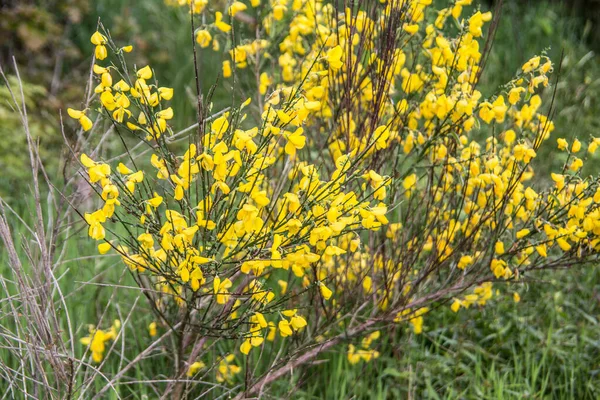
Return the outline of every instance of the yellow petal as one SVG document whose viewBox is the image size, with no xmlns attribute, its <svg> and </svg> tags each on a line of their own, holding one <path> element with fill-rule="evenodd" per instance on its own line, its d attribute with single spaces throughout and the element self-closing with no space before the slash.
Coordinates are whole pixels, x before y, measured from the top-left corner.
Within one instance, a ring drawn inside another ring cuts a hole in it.
<svg viewBox="0 0 600 400">
<path fill-rule="evenodd" d="M 252 347 L 252 346 L 249 340 L 245 340 L 240 347 L 240 350 L 243 354 L 248 355 Z"/>
<path fill-rule="evenodd" d="M 332 295 L 332 291 L 323 284 L 321 284 L 320 287 L 320 291 L 322 295 L 325 300 L 329 300 L 329 299 Z"/>
<path fill-rule="evenodd" d="M 88 131 L 92 128 L 93 124 L 93 122 L 87 116 L 83 115 L 79 120 L 80 123 L 84 131 Z"/>
<path fill-rule="evenodd" d="M 80 160 L 83 165 L 87 168 L 91 168 L 91 167 L 95 166 L 95 162 L 88 157 L 85 153 L 82 153 L 80 157 Z"/>
<path fill-rule="evenodd" d="M 85 113 L 82 111 L 77 110 L 70 108 L 68 108 L 67 111 L 69 116 L 74 119 L 78 119 L 79 120 Z"/>
<path fill-rule="evenodd" d="M 122 174 L 130 174 L 133 172 L 129 168 L 122 163 L 119 163 L 118 168 L 117 166 L 117 171 Z"/>
<path fill-rule="evenodd" d="M 97 247 L 100 254 L 106 254 L 111 248 L 112 247 L 110 243 L 106 242 L 104 243 L 98 244 L 98 246 Z"/>
<path fill-rule="evenodd" d="M 147 80 L 152 78 L 152 71 L 150 67 L 148 66 L 146 66 L 141 69 L 137 71 L 137 76 L 142 79 Z"/>
<path fill-rule="evenodd" d="M 96 45 L 96 46 L 105 44 L 106 42 L 106 37 L 98 32 L 97 30 L 93 35 L 92 35 L 90 40 L 92 44 Z"/>
</svg>

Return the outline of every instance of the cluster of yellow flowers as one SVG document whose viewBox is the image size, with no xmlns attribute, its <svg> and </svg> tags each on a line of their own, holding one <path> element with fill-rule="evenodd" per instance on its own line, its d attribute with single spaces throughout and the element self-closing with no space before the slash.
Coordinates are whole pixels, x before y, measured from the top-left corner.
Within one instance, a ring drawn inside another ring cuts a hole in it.
<svg viewBox="0 0 600 400">
<path fill-rule="evenodd" d="M 89 236 L 101 242 L 98 247 L 101 254 L 113 249 L 122 256 L 124 263 L 137 273 L 148 272 L 162 292 L 181 306 L 200 305 L 202 297 L 195 293 L 212 294 L 215 303 L 227 307 L 231 299 L 232 280 L 239 272 L 258 278 L 268 276 L 272 270 L 292 271 L 304 287 L 316 286 L 325 301 L 333 295 L 324 282 L 328 277 L 323 268 L 316 278 L 307 273 L 321 259 L 330 262 L 346 251 L 336 245 L 339 237 L 359 226 L 375 230 L 387 222 L 382 194 L 374 205 L 373 196 L 357 194 L 364 173 L 352 170 L 356 166 L 351 155 L 340 156 L 328 178 L 323 179 L 317 166 L 300 160 L 297 153 L 307 144 L 302 127 L 311 114 L 321 106 L 319 101 L 290 96 L 288 101 L 268 101 L 258 126 L 242 129 L 241 124 L 247 117 L 243 110 L 250 104 L 250 99 L 236 109 L 213 120 L 199 144 L 191 143 L 180 158 L 167 149 L 163 133 L 170 131 L 167 121 L 173 117 L 173 110 L 162 105 L 174 95 L 171 89 L 148 84 L 153 75 L 149 66 L 137 70 L 133 82 L 126 76 L 113 85 L 112 73 L 117 67 L 94 65 L 100 83 L 95 90 L 99 95 L 101 113 L 119 127 L 123 127 L 156 146 L 157 152 L 151 155 L 150 163 L 155 172 L 136 170 L 120 162 L 115 171 L 106 163 L 95 161 L 85 154 L 81 154 L 81 164 L 87 170 L 89 181 L 101 193 L 102 207 L 91 213 L 85 213 Z M 270 327 L 260 311 L 274 301 L 274 292 L 253 278 L 235 295 L 254 302 L 236 300 L 235 310 L 241 307 L 250 327 L 241 349 L 244 354 L 262 343 L 262 330 Z M 290 336 L 308 324 L 296 310 L 281 311 L 277 327 L 282 337 Z M 136 219 L 127 229 L 130 235 L 134 225 L 138 232 L 133 236 L 113 235 L 112 240 L 107 239 L 105 224 L 130 219 Z M 272 167 L 281 161 L 291 166 L 286 177 L 281 177 L 276 189 L 271 183 L 280 172 Z M 383 178 L 370 170 L 371 186 L 378 191 Z M 352 247 L 356 249 L 360 240 L 355 234 Z M 157 306 L 169 307 L 160 299 L 156 299 Z M 110 43 L 104 35 L 96 33 L 104 43 Z M 77 118 L 83 111 L 72 111 Z M 84 129 L 89 129 L 89 124 L 81 123 Z"/>
<path fill-rule="evenodd" d="M 326 341 L 354 322 L 375 317 L 382 323 L 410 323 L 415 334 L 421 334 L 429 303 L 453 298 L 452 311 L 484 304 L 491 298 L 493 279 L 516 281 L 524 271 L 590 259 L 600 250 L 600 191 L 597 179 L 580 177 L 587 156 L 577 157 L 584 144 L 558 139 L 558 146 L 570 156 L 562 171 L 550 175 L 556 186 L 548 191 L 534 188 L 532 160 L 555 127 L 543 112 L 539 91 L 548 86 L 552 63 L 546 56 L 535 56 L 524 64 L 521 72 L 498 93 L 487 99 L 477 89 L 483 55 L 479 45 L 492 13 L 477 11 L 463 17 L 473 0 L 456 0 L 449 8 L 433 9 L 431 0 L 383 0 L 344 9 L 322 0 L 236 1 L 221 9 L 204 1 L 170 0 L 204 17 L 194 36 L 201 51 L 223 52 L 222 75 L 254 88 L 252 97 L 199 122 L 198 132 L 181 151 L 173 151 L 169 145 L 172 89 L 158 86 L 151 67 L 139 68 L 132 77 L 126 73 L 124 54 L 132 48 L 118 48 L 101 32 L 92 37 L 98 61 L 113 55 L 120 64 L 93 67 L 98 80 L 99 114 L 119 131 L 127 131 L 147 143 L 153 152 L 147 161 L 132 159 L 115 167 L 81 154 L 81 163 L 102 200 L 101 208 L 85 215 L 90 237 L 99 241 L 99 252 L 116 251 L 135 276 L 145 276 L 160 293 L 149 295 L 161 318 L 167 318 L 173 306 L 201 312 L 183 313 L 202 334 L 237 340 L 242 354 L 281 338 L 293 337 L 307 345 L 314 336 Z M 360 349 L 350 344 L 347 357 L 352 364 L 380 356 L 370 346 L 380 333 L 364 333 Z M 231 29 L 244 32 L 244 12 L 261 17 L 256 36 L 231 45 Z M 233 353 L 219 357 L 218 382 L 231 381 L 238 372 Z M 86 111 L 68 110 L 86 131 L 94 126 Z M 591 158 L 600 141 L 592 137 L 587 152 Z M 187 371 L 192 377 L 204 364 L 197 360 Z M 474 286 L 473 293 L 458 298 L 456 294 Z"/>
<path fill-rule="evenodd" d="M 481 285 L 477 286 L 473 289 L 473 293 L 465 296 L 462 300 L 458 299 L 454 299 L 451 305 L 452 312 L 458 312 L 461 307 L 468 308 L 472 305 L 475 304 L 482 306 L 486 304 L 487 301 L 493 297 L 492 285 L 491 282 L 486 282 Z"/>
<path fill-rule="evenodd" d="M 348 354 L 348 361 L 352 364 L 358 364 L 361 360 L 368 362 L 379 357 L 380 353 L 377 351 L 370 348 L 373 341 L 379 339 L 380 335 L 380 331 L 376 331 L 363 338 L 361 344 L 361 348 L 358 349 L 352 344 L 349 345 Z"/>
<path fill-rule="evenodd" d="M 235 354 L 229 354 L 224 357 L 219 357 L 217 360 L 217 364 L 216 381 L 219 383 L 232 383 L 235 376 L 241 372 L 241 367 L 235 364 Z M 188 367 L 186 375 L 189 377 L 193 377 L 200 371 L 206 368 L 206 364 L 201 361 L 195 361 Z"/>
<path fill-rule="evenodd" d="M 106 343 L 116 339 L 121 325 L 120 320 L 115 320 L 108 331 L 101 330 L 92 325 L 89 326 L 89 336 L 80 339 L 81 344 L 88 347 L 92 354 L 92 359 L 96 362 L 101 362 L 104 356 L 104 353 L 106 349 Z"/>
</svg>

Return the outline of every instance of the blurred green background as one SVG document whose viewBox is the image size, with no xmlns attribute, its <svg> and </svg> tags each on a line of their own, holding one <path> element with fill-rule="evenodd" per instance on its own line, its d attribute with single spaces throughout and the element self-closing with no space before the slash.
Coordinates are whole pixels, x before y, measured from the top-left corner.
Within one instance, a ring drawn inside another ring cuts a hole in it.
<svg viewBox="0 0 600 400">
<path fill-rule="evenodd" d="M 426 318 L 424 335 L 414 336 L 403 328 L 387 333 L 379 340 L 380 362 L 350 366 L 342 352 L 326 355 L 327 362 L 298 370 L 291 381 L 282 382 L 276 389 L 281 395 L 296 398 L 471 398 L 496 399 L 519 398 L 600 399 L 600 274 L 595 266 L 582 272 L 576 270 L 536 275 L 526 286 L 498 286 L 499 295 L 483 309 L 463 310 L 456 315 L 446 307 Z M 134 44 L 133 60 L 139 67 L 151 63 L 163 84 L 174 88 L 175 130 L 195 122 L 193 69 L 188 15 L 185 10 L 168 7 L 161 1 L 75 0 L 38 1 L 4 0 L 0 6 L 0 65 L 9 76 L 14 76 L 12 57 L 16 59 L 23 82 L 32 133 L 40 140 L 41 156 L 49 171 L 59 171 L 61 155 L 64 150 L 58 115 L 69 107 L 79 108 L 84 97 L 93 49 L 88 37 L 96 30 L 99 15 L 117 42 Z M 510 79 L 530 56 L 546 52 L 557 65 L 563 56 L 556 88 L 555 132 L 536 162 L 547 169 L 560 163 L 560 159 L 546 156 L 555 148 L 556 138 L 599 136 L 600 123 L 600 0 L 558 1 L 536 0 L 506 0 L 499 29 L 480 89 L 486 97 Z M 20 120 L 10 105 L 8 89 L 0 84 L 0 196 L 18 210 L 26 210 L 29 176 L 28 157 Z M 104 278 L 118 276 L 120 268 L 107 261 L 94 261 L 87 270 L 78 271 L 80 281 L 91 279 L 98 270 L 111 266 Z M 93 321 L 98 311 L 83 301 L 74 310 L 81 323 Z M 221 61 L 203 57 L 199 54 L 208 82 L 215 77 Z M 71 258 L 96 251 L 88 245 L 76 244 Z M 71 140 L 78 125 L 67 118 L 65 129 L 66 137 Z M 518 304 L 512 300 L 512 292 L 520 292 L 522 300 Z M 152 376 L 155 366 L 146 371 L 135 371 L 142 376 Z M 98 289 L 92 301 L 99 301 L 105 293 Z M 543 97 L 549 101 L 554 87 L 549 87 Z M 138 399 L 144 387 L 131 389 Z M 6 256 L 0 250 L 0 273 Z M 482 8 L 489 8 L 491 2 L 484 2 Z"/>
</svg>

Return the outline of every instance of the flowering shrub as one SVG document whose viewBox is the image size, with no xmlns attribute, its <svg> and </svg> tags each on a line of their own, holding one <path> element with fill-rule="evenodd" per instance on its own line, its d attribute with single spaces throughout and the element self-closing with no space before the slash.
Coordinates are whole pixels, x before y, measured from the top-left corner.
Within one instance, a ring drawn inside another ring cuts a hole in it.
<svg viewBox="0 0 600 400">
<path fill-rule="evenodd" d="M 67 110 L 85 131 L 100 129 L 104 120 L 121 139 L 137 138 L 141 144 L 127 149 L 121 163 L 110 163 L 92 155 L 81 154 L 80 162 L 100 200 L 99 208 L 84 215 L 90 237 L 98 242 L 99 253 L 117 252 L 144 292 L 157 318 L 149 328 L 152 336 L 171 330 L 177 332 L 175 379 L 213 371 L 216 382 L 233 385 L 245 382 L 240 392 L 251 394 L 324 351 L 341 346 L 347 350 L 349 363 L 369 362 L 380 355 L 373 347 L 383 330 L 391 325 L 410 326 L 415 335 L 422 332 L 434 306 L 445 305 L 455 311 L 488 302 L 494 295 L 493 282 L 516 283 L 533 270 L 568 267 L 595 259 L 600 248 L 600 191 L 597 177 L 581 177 L 581 168 L 600 143 L 596 138 L 570 144 L 558 138 L 558 149 L 569 153 L 563 170 L 548 172 L 555 186 L 544 188 L 542 178 L 534 183 L 532 161 L 554 128 L 539 92 L 548 86 L 553 64 L 545 55 L 532 57 L 513 80 L 487 99 L 477 89 L 493 34 L 483 29 L 493 14 L 470 9 L 472 0 L 460 0 L 438 11 L 426 0 L 365 2 L 348 9 L 320 0 L 237 1 L 222 9 L 200 0 L 169 2 L 189 7 L 196 46 L 193 59 L 222 57 L 223 88 L 219 82 L 204 91 L 201 73 L 196 74 L 198 122 L 182 132 L 174 132 L 169 123 L 178 114 L 168 104 L 176 92 L 159 84 L 151 67 L 133 68 L 126 61 L 132 47 L 115 45 L 108 31 L 97 32 L 90 38 L 95 48 L 96 104 L 93 109 Z M 212 95 L 217 90 L 230 91 L 231 107 L 213 110 Z M 105 355 L 93 332 L 83 343 L 92 346 L 94 362 Z M 169 385 L 166 390 L 181 394 L 183 382 Z M 182 149 L 174 143 L 187 141 Z"/>
</svg>

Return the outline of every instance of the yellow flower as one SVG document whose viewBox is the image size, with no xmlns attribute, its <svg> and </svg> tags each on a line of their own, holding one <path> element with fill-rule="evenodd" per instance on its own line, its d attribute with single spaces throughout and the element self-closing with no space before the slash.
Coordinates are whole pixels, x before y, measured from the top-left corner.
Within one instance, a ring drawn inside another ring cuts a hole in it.
<svg viewBox="0 0 600 400">
<path fill-rule="evenodd" d="M 174 114 L 172 109 L 173 108 L 169 107 L 166 109 L 162 110 L 155 114 L 157 118 L 161 118 L 167 120 L 168 120 L 172 119 Z"/>
<path fill-rule="evenodd" d="M 333 293 L 330 289 L 321 282 L 319 282 L 319 287 L 321 294 L 325 300 L 329 300 L 331 297 Z"/>
<path fill-rule="evenodd" d="M 451 310 L 456 313 L 457 312 L 458 312 L 461 306 L 461 301 L 457 299 L 455 299 L 452 304 L 451 306 Z"/>
<path fill-rule="evenodd" d="M 154 244 L 154 240 L 151 234 L 148 233 L 144 233 L 139 235 L 137 239 L 140 244 L 143 246 L 141 247 L 148 249 L 152 248 Z"/>
<path fill-rule="evenodd" d="M 213 292 L 216 297 L 216 302 L 219 304 L 226 304 L 230 297 L 228 290 L 232 286 L 232 282 L 227 278 L 222 281 L 217 275 L 213 281 Z"/>
<path fill-rule="evenodd" d="M 247 9 L 247 6 L 243 3 L 239 1 L 234 1 L 229 8 L 228 13 L 229 15 L 233 17 L 234 16 L 239 12 L 243 11 Z"/>
<path fill-rule="evenodd" d="M 595 154 L 595 153 L 597 149 L 600 144 L 600 139 L 598 138 L 593 138 L 588 147 L 588 152 L 591 154 Z"/>
<path fill-rule="evenodd" d="M 540 56 L 536 56 L 527 61 L 522 67 L 522 69 L 524 73 L 528 73 L 539 67 L 540 61 Z"/>
<path fill-rule="evenodd" d="M 98 244 L 98 250 L 100 254 L 106 254 L 112 247 L 110 243 L 108 242 L 104 242 L 106 243 L 102 243 Z"/>
<path fill-rule="evenodd" d="M 406 24 L 406 22 L 403 26 L 403 30 L 411 35 L 413 35 L 417 33 L 419 29 L 419 25 L 417 24 Z"/>
<path fill-rule="evenodd" d="M 199 30 L 196 35 L 196 42 L 201 46 L 199 47 L 205 48 L 209 46 L 212 40 L 212 36 L 208 30 L 202 29 L 204 30 Z"/>
<path fill-rule="evenodd" d="M 558 149 L 560 150 L 564 150 L 568 148 L 568 143 L 565 139 L 561 138 L 558 138 L 557 141 L 558 145 Z"/>
<path fill-rule="evenodd" d="M 148 65 L 140 69 L 136 72 L 137 77 L 141 79 L 147 80 L 151 79 L 153 75 L 152 70 Z"/>
<path fill-rule="evenodd" d="M 246 355 L 248 355 L 252 347 L 251 343 L 249 339 L 248 339 L 244 341 L 240 347 L 240 352 Z"/>
<path fill-rule="evenodd" d="M 97 46 L 106 44 L 108 42 L 107 41 L 106 37 L 97 31 L 91 36 L 91 43 Z"/>
<path fill-rule="evenodd" d="M 409 191 L 416 186 L 417 178 L 416 174 L 411 174 L 404 179 L 402 184 L 405 190 Z"/>
<path fill-rule="evenodd" d="M 222 64 L 222 70 L 223 76 L 224 78 L 228 78 L 231 77 L 232 74 L 231 63 L 229 60 L 225 60 Z"/>
<path fill-rule="evenodd" d="M 286 294 L 288 285 L 288 282 L 284 280 L 278 280 L 278 282 L 277 282 L 281 289 L 280 293 L 282 296 Z"/>
<path fill-rule="evenodd" d="M 547 258 L 547 246 L 544 244 L 542 244 L 537 246 L 536 245 L 535 249 L 539 255 L 545 258 L 546 256 Z"/>
<path fill-rule="evenodd" d="M 297 310 L 293 309 L 291 310 L 286 310 L 282 312 L 283 315 L 290 318 L 289 324 L 288 324 L 294 331 L 298 331 L 302 329 L 307 325 L 307 321 L 301 316 L 297 314 Z M 281 330 L 281 325 L 280 328 Z"/>
<path fill-rule="evenodd" d="M 557 238 L 556 241 L 559 246 L 562 250 L 566 252 L 570 250 L 572 246 L 570 245 L 566 239 L 562 238 Z"/>
<path fill-rule="evenodd" d="M 216 28 L 223 32 L 228 32 L 231 30 L 231 26 L 223 21 L 223 14 L 220 12 L 216 12 L 215 15 L 215 23 Z"/>
<path fill-rule="evenodd" d="M 551 177 L 552 179 L 556 184 L 557 189 L 561 190 L 564 188 L 565 184 L 565 176 L 561 174 L 551 173 Z"/>
<path fill-rule="evenodd" d="M 249 319 L 249 329 L 248 335 L 240 347 L 240 350 L 242 353 L 247 355 L 253 347 L 258 347 L 263 343 L 264 339 L 262 333 L 262 329 L 268 328 L 268 324 L 266 320 L 262 314 L 257 312 Z"/>
<path fill-rule="evenodd" d="M 464 270 L 465 268 L 473 263 L 473 257 L 469 255 L 464 255 L 466 256 L 462 256 L 459 261 L 457 267 L 460 269 Z"/>
<path fill-rule="evenodd" d="M 306 138 L 303 134 L 303 128 L 298 128 L 295 132 L 291 133 L 285 133 L 284 135 L 287 140 L 285 147 L 285 152 L 291 156 L 295 156 L 297 150 L 304 148 L 306 142 Z"/>
<path fill-rule="evenodd" d="M 505 132 L 504 133 L 504 141 L 508 144 L 513 144 L 516 139 L 516 134 L 514 130 L 510 129 Z"/>
<path fill-rule="evenodd" d="M 155 191 L 154 193 L 154 197 L 148 200 L 147 201 L 149 205 L 155 208 L 156 208 L 161 205 L 163 201 L 163 197 L 158 195 Z"/>
<path fill-rule="evenodd" d="M 90 42 L 96 46 L 95 51 L 95 57 L 99 60 L 104 60 L 107 56 L 107 50 L 105 45 L 107 42 L 107 38 L 103 35 L 96 31 L 91 37 Z"/>
<path fill-rule="evenodd" d="M 583 166 L 583 160 L 582 160 L 579 158 L 575 157 L 573 161 L 569 167 L 569 169 L 576 172 L 577 171 Z"/>
<path fill-rule="evenodd" d="M 241 371 L 241 368 L 233 363 L 236 357 L 232 354 L 230 354 L 220 360 L 218 367 L 216 377 L 217 382 L 231 382 L 233 377 Z"/>
<path fill-rule="evenodd" d="M 293 332 L 289 323 L 286 319 L 282 319 L 279 323 L 278 326 L 280 333 L 281 336 L 284 337 L 290 336 L 294 333 Z"/>
<path fill-rule="evenodd" d="M 287 10 L 287 8 L 285 5 L 278 2 L 273 8 L 273 17 L 278 21 L 282 20 L 284 16 L 284 14 Z"/>
<path fill-rule="evenodd" d="M 409 320 L 413 328 L 414 333 L 418 335 L 419 333 L 420 335 L 423 331 L 423 324 L 424 320 L 422 316 L 422 315 L 426 314 L 429 310 L 426 306 L 415 311 L 414 313 Z"/>
<path fill-rule="evenodd" d="M 205 368 L 205 364 L 201 361 L 197 361 L 193 363 L 188 367 L 188 370 L 186 374 L 188 377 L 192 377 L 201 369 Z"/>
<path fill-rule="evenodd" d="M 91 238 L 96 240 L 100 240 L 104 239 L 105 235 L 105 230 L 102 225 L 106 220 L 106 215 L 102 210 L 98 210 L 93 213 L 85 213 L 84 217 L 89 226 L 88 233 Z"/>
<path fill-rule="evenodd" d="M 342 47 L 338 45 L 331 49 L 327 51 L 325 59 L 328 61 L 329 65 L 330 68 L 334 70 L 338 70 L 343 66 L 343 62 L 341 60 L 343 53 Z"/>
<path fill-rule="evenodd" d="M 149 334 L 152 338 L 153 337 L 157 335 L 157 326 L 156 322 L 151 322 L 148 327 Z"/>
<path fill-rule="evenodd" d="M 522 87 L 515 87 L 517 88 L 512 88 L 509 92 L 508 98 L 509 102 L 511 105 L 515 105 L 520 99 L 522 91 L 524 93 L 526 89 Z"/>
<path fill-rule="evenodd" d="M 505 254 L 504 253 L 505 251 L 504 244 L 502 241 L 497 241 L 495 245 L 495 253 L 499 255 Z"/>
<path fill-rule="evenodd" d="M 266 72 L 262 72 L 260 76 L 259 81 L 260 81 L 259 92 L 262 95 L 266 94 L 267 88 L 271 85 L 273 81 Z"/>
<path fill-rule="evenodd" d="M 506 262 L 502 261 L 504 260 L 493 259 L 490 264 L 490 268 L 497 279 L 503 276 L 504 276 L 507 270 L 506 266 Z"/>
<path fill-rule="evenodd" d="M 172 96 L 173 98 L 173 92 L 174 94 L 173 88 L 163 87 L 159 87 L 158 90 L 159 94 L 161 99 L 166 100 L 171 100 Z"/>
<path fill-rule="evenodd" d="M 354 345 L 350 344 L 349 346 L 348 353 L 347 358 L 348 356 L 348 361 L 353 365 L 358 363 L 361 359 L 360 354 L 357 354 L 356 349 Z"/>
<path fill-rule="evenodd" d="M 469 31 L 473 37 L 479 37 L 483 35 L 482 29 L 483 23 L 491 20 L 492 16 L 491 12 L 487 12 L 482 14 L 479 10 L 474 15 L 469 18 Z"/>
<path fill-rule="evenodd" d="M 74 119 L 77 119 L 84 130 L 84 131 L 88 131 L 92 128 L 93 124 L 91 120 L 85 115 L 85 111 L 81 111 L 70 108 L 68 108 L 67 111 L 69 116 Z"/>
<path fill-rule="evenodd" d="M 119 320 L 114 320 L 112 327 L 107 331 L 96 329 L 91 325 L 89 331 L 90 335 L 80 339 L 80 343 L 85 346 L 89 346 L 89 348 L 92 353 L 93 362 L 100 363 L 104 357 L 104 353 L 106 348 L 106 342 L 116 339 L 121 324 Z"/>
</svg>

